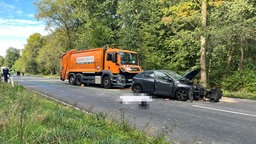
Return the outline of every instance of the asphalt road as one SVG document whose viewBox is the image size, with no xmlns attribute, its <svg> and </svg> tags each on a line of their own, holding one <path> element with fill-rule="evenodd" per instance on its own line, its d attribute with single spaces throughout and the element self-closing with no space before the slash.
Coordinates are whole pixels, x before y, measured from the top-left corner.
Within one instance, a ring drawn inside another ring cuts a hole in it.
<svg viewBox="0 0 256 144">
<path fill-rule="evenodd" d="M 256 101 L 248 100 L 226 98 L 222 98 L 219 103 L 211 103 L 207 101 L 181 102 L 174 100 L 167 101 L 163 98 L 153 98 L 153 101 L 149 103 L 149 109 L 143 109 L 139 108 L 138 104 L 120 104 L 120 96 L 128 95 L 132 95 L 131 90 L 119 88 L 111 89 L 105 89 L 94 86 L 86 86 L 82 87 L 69 85 L 67 81 L 61 81 L 57 79 L 48 79 L 37 77 L 14 77 L 15 81 L 29 89 L 33 90 L 87 111 L 94 112 L 103 112 L 110 118 L 121 120 L 121 122 L 124 117 L 130 125 L 140 129 L 147 133 L 158 136 L 162 134 L 166 135 L 169 140 L 174 143 L 183 143 L 188 144 L 192 143 L 215 144 L 256 144 Z"/>
</svg>

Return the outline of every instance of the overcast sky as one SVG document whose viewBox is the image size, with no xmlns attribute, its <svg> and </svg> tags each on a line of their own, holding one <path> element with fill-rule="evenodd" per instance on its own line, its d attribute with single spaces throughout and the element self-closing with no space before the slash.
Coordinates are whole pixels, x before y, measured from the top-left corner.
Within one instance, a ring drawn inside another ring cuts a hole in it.
<svg viewBox="0 0 256 144">
<path fill-rule="evenodd" d="M 0 55 L 5 57 L 6 51 L 9 47 L 13 47 L 19 49 L 23 49 L 25 44 L 27 43 L 27 38 L 32 34 L 37 32 L 43 35 L 45 35 L 48 33 L 43 29 L 45 29 L 45 25 L 41 22 L 37 21 L 34 17 L 35 11 L 34 5 L 33 4 L 34 0 L 0 0 Z"/>
</svg>

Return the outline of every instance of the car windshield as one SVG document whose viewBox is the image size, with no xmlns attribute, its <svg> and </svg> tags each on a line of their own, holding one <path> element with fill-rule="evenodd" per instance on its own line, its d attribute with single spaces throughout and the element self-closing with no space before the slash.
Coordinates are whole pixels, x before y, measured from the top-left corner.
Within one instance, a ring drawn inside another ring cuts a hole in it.
<svg viewBox="0 0 256 144">
<path fill-rule="evenodd" d="M 177 80 L 179 80 L 183 77 L 182 76 L 173 71 L 169 70 L 165 70 L 164 72 L 169 75 L 173 78 Z"/>
<path fill-rule="evenodd" d="M 121 64 L 130 64 L 137 65 L 137 54 L 133 53 L 123 52 L 119 52 L 121 60 Z"/>
</svg>

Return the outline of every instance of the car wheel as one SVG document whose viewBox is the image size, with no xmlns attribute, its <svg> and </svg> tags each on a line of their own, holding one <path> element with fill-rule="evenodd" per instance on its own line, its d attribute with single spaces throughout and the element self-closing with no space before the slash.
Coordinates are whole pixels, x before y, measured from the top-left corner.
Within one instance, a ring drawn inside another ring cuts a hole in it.
<svg viewBox="0 0 256 144">
<path fill-rule="evenodd" d="M 177 90 L 175 95 L 176 99 L 180 101 L 184 101 L 188 99 L 189 97 L 189 91 L 183 88 Z"/>
<path fill-rule="evenodd" d="M 76 85 L 81 86 L 82 82 L 82 75 L 81 74 L 77 74 L 75 80 Z"/>
<path fill-rule="evenodd" d="M 133 92 L 137 93 L 141 93 L 142 91 L 142 87 L 139 85 L 134 85 L 132 88 Z"/>
<path fill-rule="evenodd" d="M 75 74 L 73 73 L 71 73 L 68 78 L 70 84 L 75 85 Z"/>
<path fill-rule="evenodd" d="M 108 89 L 112 88 L 111 80 L 110 80 L 109 76 L 105 76 L 103 79 L 103 87 Z"/>
</svg>

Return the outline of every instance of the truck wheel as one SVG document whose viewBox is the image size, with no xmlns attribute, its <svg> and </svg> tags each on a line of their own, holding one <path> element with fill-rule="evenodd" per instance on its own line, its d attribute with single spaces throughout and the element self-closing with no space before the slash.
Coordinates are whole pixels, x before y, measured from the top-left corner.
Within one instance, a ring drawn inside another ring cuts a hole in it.
<svg viewBox="0 0 256 144">
<path fill-rule="evenodd" d="M 109 76 L 105 76 L 103 79 L 103 87 L 108 89 L 111 88 L 112 88 L 112 86 Z"/>
<path fill-rule="evenodd" d="M 68 78 L 70 84 L 75 85 L 75 74 L 73 73 L 71 73 Z"/>
<path fill-rule="evenodd" d="M 82 82 L 82 75 L 81 74 L 77 74 L 75 80 L 76 85 L 81 86 Z"/>
<path fill-rule="evenodd" d="M 188 90 L 187 90 L 183 88 L 179 89 L 176 91 L 176 92 L 175 96 L 177 100 L 181 101 L 185 101 L 189 98 L 189 94 Z"/>
</svg>

